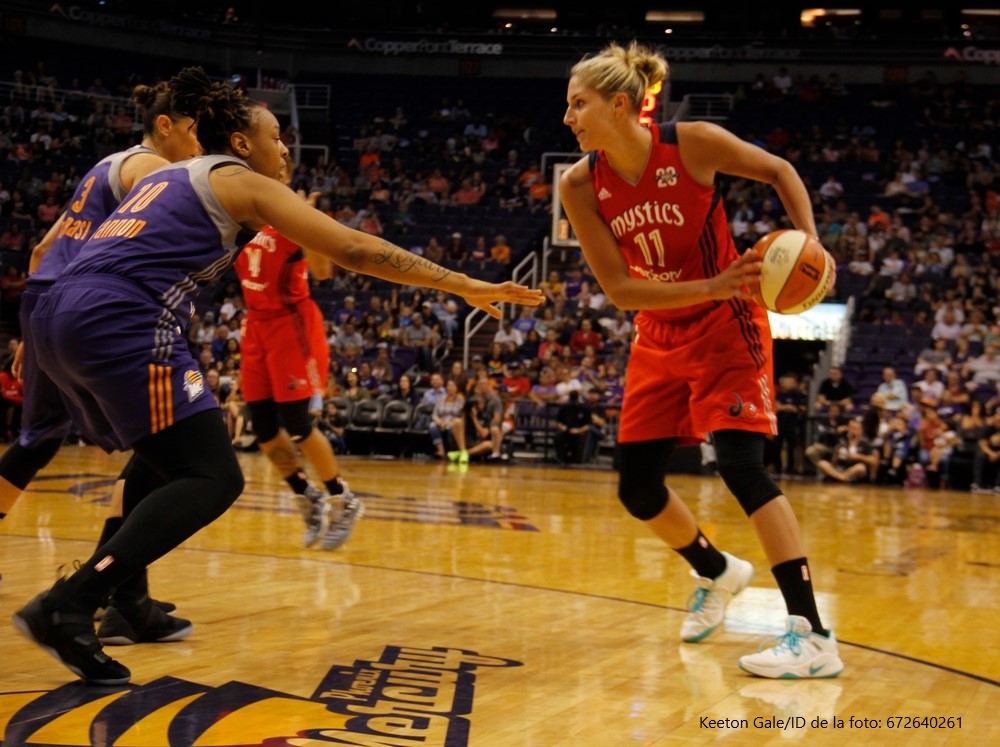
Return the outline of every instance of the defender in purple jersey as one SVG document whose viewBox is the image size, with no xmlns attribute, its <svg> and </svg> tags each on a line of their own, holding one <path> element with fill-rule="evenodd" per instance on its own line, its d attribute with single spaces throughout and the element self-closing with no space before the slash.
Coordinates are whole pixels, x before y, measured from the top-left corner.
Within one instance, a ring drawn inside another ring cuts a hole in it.
<svg viewBox="0 0 1000 747">
<path fill-rule="evenodd" d="M 135 182 L 163 165 L 200 154 L 193 114 L 197 112 L 197 95 L 191 97 L 191 85 L 209 83 L 200 69 L 186 68 L 171 79 L 153 86 L 137 85 L 133 91 L 133 102 L 142 111 L 143 139 L 140 145 L 104 158 L 83 176 L 64 212 L 31 254 L 29 284 L 22 298 L 19 315 L 24 339 L 17 352 L 18 375 L 26 382 L 20 438 L 0 455 L 0 521 L 36 474 L 50 462 L 70 430 L 70 417 L 57 386 L 38 366 L 28 320 L 35 305 L 102 222 L 117 206 Z M 144 600 L 121 637 L 122 641 L 158 640 L 190 626 L 189 622 L 163 616 L 161 606 L 170 611 L 174 607 L 166 603 L 146 603 L 145 574 L 134 579 L 132 597 Z M 113 488 L 111 507 L 98 546 L 102 545 L 122 523 L 124 479 L 119 479 Z"/>
<path fill-rule="evenodd" d="M 132 448 L 137 456 L 128 479 L 163 484 L 146 495 L 126 518 L 120 530 L 70 577 L 59 581 L 14 615 L 14 624 L 87 682 L 119 685 L 129 681 L 129 670 L 105 654 L 91 628 L 83 625 L 105 594 L 221 515 L 240 495 L 244 480 L 227 432 L 184 340 L 187 308 L 191 295 L 225 271 L 236 255 L 235 236 L 241 228 L 258 231 L 268 224 L 295 243 L 323 254 L 351 270 L 402 283 L 438 289 L 463 296 L 467 302 L 499 319 L 498 302 L 541 304 L 541 292 L 510 282 L 490 284 L 447 269 L 371 235 L 346 227 L 307 205 L 277 180 L 286 152 L 274 114 L 249 102 L 239 90 L 216 83 L 203 98 L 205 108 L 198 121 L 198 136 L 207 156 L 165 167 L 139 182 L 110 217 L 95 232 L 49 292 L 38 302 L 29 324 L 37 342 L 38 364 L 64 391 L 87 436 L 109 449 Z"/>
</svg>

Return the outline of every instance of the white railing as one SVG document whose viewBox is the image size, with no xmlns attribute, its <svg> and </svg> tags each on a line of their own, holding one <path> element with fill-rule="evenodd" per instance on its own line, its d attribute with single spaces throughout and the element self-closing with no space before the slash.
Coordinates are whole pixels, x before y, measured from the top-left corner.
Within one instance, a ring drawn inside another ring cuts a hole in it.
<svg viewBox="0 0 1000 747">
<path fill-rule="evenodd" d="M 468 368 L 470 360 L 470 343 L 474 335 L 488 322 L 493 318 L 480 309 L 474 309 L 465 317 L 463 335 L 463 350 L 462 355 L 463 367 Z M 539 277 L 539 263 L 538 256 L 534 253 L 530 253 L 512 269 L 511 278 L 514 282 L 523 283 L 530 286 L 536 285 Z M 502 317 L 508 313 L 508 304 L 497 304 L 501 311 Z M 509 309 L 510 317 L 513 318 L 518 312 L 516 305 L 510 304 Z"/>
<path fill-rule="evenodd" d="M 331 97 L 331 86 L 320 84 L 295 84 L 290 87 L 294 93 L 296 104 L 299 109 L 322 110 L 329 110 Z"/>
<path fill-rule="evenodd" d="M 462 359 L 464 368 L 468 369 L 470 361 L 470 342 L 473 336 L 488 322 L 492 321 L 493 318 L 480 309 L 473 309 L 466 317 L 464 322 L 463 341 L 463 350 Z M 503 314 L 505 310 L 506 304 L 500 303 L 498 306 Z"/>
<path fill-rule="evenodd" d="M 734 98 L 732 94 L 687 94 L 673 116 L 674 120 L 705 120 L 726 121 L 734 108 Z"/>
</svg>

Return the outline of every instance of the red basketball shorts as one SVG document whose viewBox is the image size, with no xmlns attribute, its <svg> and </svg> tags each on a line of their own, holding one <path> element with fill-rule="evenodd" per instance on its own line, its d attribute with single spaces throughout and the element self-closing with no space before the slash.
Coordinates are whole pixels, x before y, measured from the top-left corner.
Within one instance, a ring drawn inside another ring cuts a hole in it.
<svg viewBox="0 0 1000 747">
<path fill-rule="evenodd" d="M 312 300 L 298 303 L 291 313 L 264 319 L 249 314 L 243 332 L 241 350 L 240 384 L 245 401 L 250 402 L 269 399 L 279 402 L 290 402 L 310 398 L 313 394 L 325 392 L 330 357 L 322 313 Z"/>
<path fill-rule="evenodd" d="M 618 440 L 623 443 L 676 437 L 682 445 L 703 442 L 706 433 L 721 430 L 739 430 L 775 434 L 772 341 L 766 311 L 752 302 L 730 299 L 688 319 L 662 322 L 641 313 L 636 318 L 636 336 L 629 356 Z"/>
</svg>

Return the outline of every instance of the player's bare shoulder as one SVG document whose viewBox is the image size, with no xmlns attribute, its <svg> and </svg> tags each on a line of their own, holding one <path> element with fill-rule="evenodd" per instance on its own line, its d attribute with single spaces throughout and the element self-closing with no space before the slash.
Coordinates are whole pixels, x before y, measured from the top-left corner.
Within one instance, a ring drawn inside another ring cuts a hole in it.
<svg viewBox="0 0 1000 747">
<path fill-rule="evenodd" d="M 577 161 L 562 173 L 560 180 L 560 187 L 566 187 L 571 188 L 579 186 L 590 181 L 589 168 L 589 158 L 586 156 Z"/>
<path fill-rule="evenodd" d="M 168 160 L 157 154 L 145 152 L 138 152 L 126 158 L 121 165 L 119 176 L 124 186 L 129 190 L 138 181 L 154 171 L 169 164 Z"/>
<path fill-rule="evenodd" d="M 688 121 L 676 123 L 677 138 L 685 145 L 696 145 L 700 147 L 710 147 L 713 142 L 726 133 L 725 129 L 714 123 L 706 121 Z"/>
</svg>

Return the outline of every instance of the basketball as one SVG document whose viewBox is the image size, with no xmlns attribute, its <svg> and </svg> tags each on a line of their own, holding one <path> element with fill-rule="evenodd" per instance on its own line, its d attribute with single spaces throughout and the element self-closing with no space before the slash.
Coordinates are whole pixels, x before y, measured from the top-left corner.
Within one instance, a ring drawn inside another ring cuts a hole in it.
<svg viewBox="0 0 1000 747">
<path fill-rule="evenodd" d="M 780 230 L 769 233 L 756 242 L 752 249 L 763 260 L 759 284 L 755 284 L 749 288 L 752 298 L 760 305 L 772 311 L 783 314 L 798 314 L 810 309 L 824 299 L 835 280 L 836 271 L 833 258 L 815 238 L 800 230 Z"/>
</svg>

